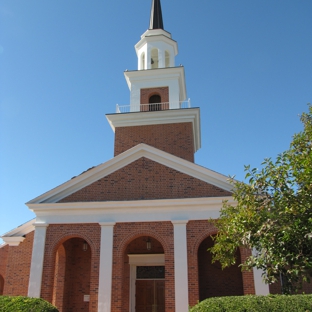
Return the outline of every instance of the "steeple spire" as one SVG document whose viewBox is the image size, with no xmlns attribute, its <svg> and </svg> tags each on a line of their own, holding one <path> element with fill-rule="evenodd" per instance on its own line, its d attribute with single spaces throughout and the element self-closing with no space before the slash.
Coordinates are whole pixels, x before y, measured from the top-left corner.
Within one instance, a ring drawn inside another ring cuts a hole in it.
<svg viewBox="0 0 312 312">
<path fill-rule="evenodd" d="M 150 19 L 150 24 L 149 29 L 164 29 L 163 26 L 163 21 L 162 16 L 161 5 L 160 0 L 153 0 L 152 3 Z"/>
</svg>

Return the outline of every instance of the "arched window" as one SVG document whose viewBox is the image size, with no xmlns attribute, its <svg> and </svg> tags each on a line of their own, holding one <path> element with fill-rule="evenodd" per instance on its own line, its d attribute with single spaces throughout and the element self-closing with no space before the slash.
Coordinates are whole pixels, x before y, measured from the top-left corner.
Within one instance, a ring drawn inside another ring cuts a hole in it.
<svg viewBox="0 0 312 312">
<path fill-rule="evenodd" d="M 143 69 L 144 71 L 145 67 L 145 54 L 144 51 L 141 55 L 141 69 Z"/>
<path fill-rule="evenodd" d="M 165 67 L 170 67 L 170 55 L 168 51 L 165 51 Z"/>
<path fill-rule="evenodd" d="M 151 68 L 154 69 L 159 67 L 158 51 L 159 50 L 155 48 L 151 50 Z"/>
<path fill-rule="evenodd" d="M 161 109 L 161 99 L 160 95 L 156 94 L 151 96 L 150 95 L 149 102 L 149 111 L 160 111 Z"/>
</svg>

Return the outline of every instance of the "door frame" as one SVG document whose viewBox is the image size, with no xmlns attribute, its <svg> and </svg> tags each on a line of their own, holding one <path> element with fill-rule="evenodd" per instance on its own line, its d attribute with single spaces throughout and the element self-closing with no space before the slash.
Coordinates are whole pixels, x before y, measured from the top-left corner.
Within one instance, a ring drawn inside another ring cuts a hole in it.
<svg viewBox="0 0 312 312">
<path fill-rule="evenodd" d="M 137 266 L 165 266 L 165 255 L 163 254 L 128 254 L 129 259 L 130 271 L 130 288 L 129 299 L 130 297 L 129 304 L 129 311 L 131 312 L 135 312 L 135 300 L 136 284 L 135 286 L 136 280 L 136 270 Z"/>
</svg>

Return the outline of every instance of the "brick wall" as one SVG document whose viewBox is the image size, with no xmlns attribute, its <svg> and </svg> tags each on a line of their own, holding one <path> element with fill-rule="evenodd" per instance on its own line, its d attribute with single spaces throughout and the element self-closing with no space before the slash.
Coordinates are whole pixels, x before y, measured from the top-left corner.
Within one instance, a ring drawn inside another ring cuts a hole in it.
<svg viewBox="0 0 312 312">
<path fill-rule="evenodd" d="M 302 285 L 302 289 L 301 287 L 298 291 L 299 294 L 303 293 L 306 294 L 312 294 L 312 282 L 308 283 L 309 282 L 305 282 Z M 270 285 L 269 286 L 269 290 L 270 294 L 281 294 L 281 285 L 279 281 Z"/>
<path fill-rule="evenodd" d="M 72 238 L 63 243 L 65 251 L 66 259 L 64 259 L 66 264 L 65 269 L 64 288 L 64 292 L 63 311 L 70 312 L 82 311 L 87 312 L 89 311 L 89 302 L 84 302 L 84 295 L 90 295 L 90 285 L 91 263 L 91 252 L 90 247 L 84 252 L 83 247 L 84 240 L 80 238 Z"/>
<path fill-rule="evenodd" d="M 64 198 L 59 202 L 74 202 L 97 201 L 135 200 L 148 199 L 163 199 L 186 198 L 207 197 L 230 196 L 231 193 L 212 185 L 165 166 L 143 157 L 82 189 Z"/>
<path fill-rule="evenodd" d="M 64 300 L 63 300 L 65 281 L 66 259 L 66 255 L 64 246 L 62 243 L 57 250 L 56 254 L 55 265 L 54 276 L 53 287 L 52 304 L 58 308 L 59 312 L 64 312 L 63 308 L 64 306 Z"/>
<path fill-rule="evenodd" d="M 200 244 L 207 236 L 215 234 L 217 230 L 213 225 L 206 220 L 199 220 L 197 221 L 189 221 L 187 224 L 187 241 L 188 263 L 188 278 L 189 286 L 188 284 L 189 290 L 189 305 L 193 306 L 197 304 L 199 300 L 199 295 L 198 272 L 198 256 L 197 252 Z"/>
<path fill-rule="evenodd" d="M 7 263 L 8 259 L 9 245 L 6 245 L 0 248 L 0 295 L 3 295 L 4 289 L 4 285 L 6 278 Z"/>
<path fill-rule="evenodd" d="M 169 88 L 167 87 L 159 87 L 157 88 L 149 88 L 141 89 L 140 92 L 140 103 L 143 104 L 148 104 L 149 102 L 149 98 L 154 95 L 159 95 L 161 98 L 161 103 L 168 103 L 169 101 Z M 144 105 L 142 106 L 141 107 L 141 111 L 148 111 L 148 105 Z M 167 110 L 169 108 L 167 107 L 166 107 Z M 163 108 L 164 109 L 166 108 L 165 107 Z"/>
<path fill-rule="evenodd" d="M 157 253 L 164 251 L 165 257 L 165 308 L 166 312 L 171 312 L 175 311 L 174 286 L 174 257 L 173 234 L 173 226 L 171 222 L 145 222 L 141 223 L 116 223 L 114 230 L 113 273 L 112 312 L 128 312 L 130 299 L 129 297 L 130 275 L 130 269 L 128 257 L 128 253 L 149 253 L 145 246 L 143 239 L 147 237 L 150 237 L 152 241 L 152 249 L 150 253 Z"/>
<path fill-rule="evenodd" d="M 192 123 L 189 122 L 185 123 L 166 124 L 152 125 L 137 126 L 123 127 L 119 127 L 115 129 L 114 157 L 135 146 L 140 143 L 144 143 L 181 158 L 194 162 L 194 144 Z"/>
<path fill-rule="evenodd" d="M 5 279 L 4 288 L 3 294 L 15 296 L 19 295 L 23 296 L 27 296 L 28 290 L 30 267 L 32 251 L 34 232 L 30 232 L 25 236 L 25 240 L 18 245 L 20 246 L 10 246 L 8 250 L 7 267 Z"/>
<path fill-rule="evenodd" d="M 100 244 L 100 228 L 99 224 L 65 224 L 57 225 L 51 224 L 47 229 L 45 249 L 41 297 L 50 302 L 59 302 L 61 299 L 52 296 L 61 295 L 61 290 L 58 294 L 55 289 L 58 283 L 54 278 L 55 272 L 60 274 L 65 271 L 59 266 L 63 263 L 57 260 L 57 252 L 61 251 L 59 256 L 63 259 L 66 257 L 67 268 L 76 274 L 65 273 L 64 280 L 64 291 L 65 295 L 63 299 L 63 312 L 67 312 L 83 310 L 85 305 L 88 305 L 88 312 L 97 312 L 98 289 L 99 279 L 99 266 Z M 77 291 L 73 294 L 70 290 L 71 287 L 76 287 L 80 280 L 89 279 L 90 283 L 89 285 L 90 303 L 84 305 L 82 295 L 89 290 L 84 285 L 82 289 Z M 81 244 L 84 240 L 88 243 L 89 257 L 82 251 Z M 77 279 L 73 281 L 75 285 L 68 286 L 67 281 L 71 280 L 73 275 Z M 74 310 L 70 307 L 67 300 L 68 298 L 73 302 Z M 90 278 L 86 271 L 90 261 Z M 61 245 L 64 245 L 65 255 L 60 248 Z M 71 241 L 72 237 L 75 240 Z M 81 265 L 84 268 L 80 269 Z"/>
<path fill-rule="evenodd" d="M 244 293 L 246 295 L 251 294 L 255 294 L 254 279 L 253 272 L 252 270 L 248 271 L 244 270 L 242 272 L 243 279 L 243 283 Z M 240 250 L 241 262 L 244 262 L 248 256 L 249 257 L 251 254 L 251 250 L 244 248 L 241 247 Z"/>
</svg>

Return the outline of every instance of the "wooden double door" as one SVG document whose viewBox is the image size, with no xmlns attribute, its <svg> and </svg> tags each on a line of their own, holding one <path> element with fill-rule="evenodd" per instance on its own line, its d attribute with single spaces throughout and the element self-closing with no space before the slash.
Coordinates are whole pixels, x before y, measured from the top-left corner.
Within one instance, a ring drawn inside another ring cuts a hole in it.
<svg viewBox="0 0 312 312">
<path fill-rule="evenodd" d="M 136 295 L 135 299 L 136 305 L 135 312 L 165 312 L 165 280 L 159 280 L 155 279 L 153 280 L 136 280 Z"/>
</svg>

